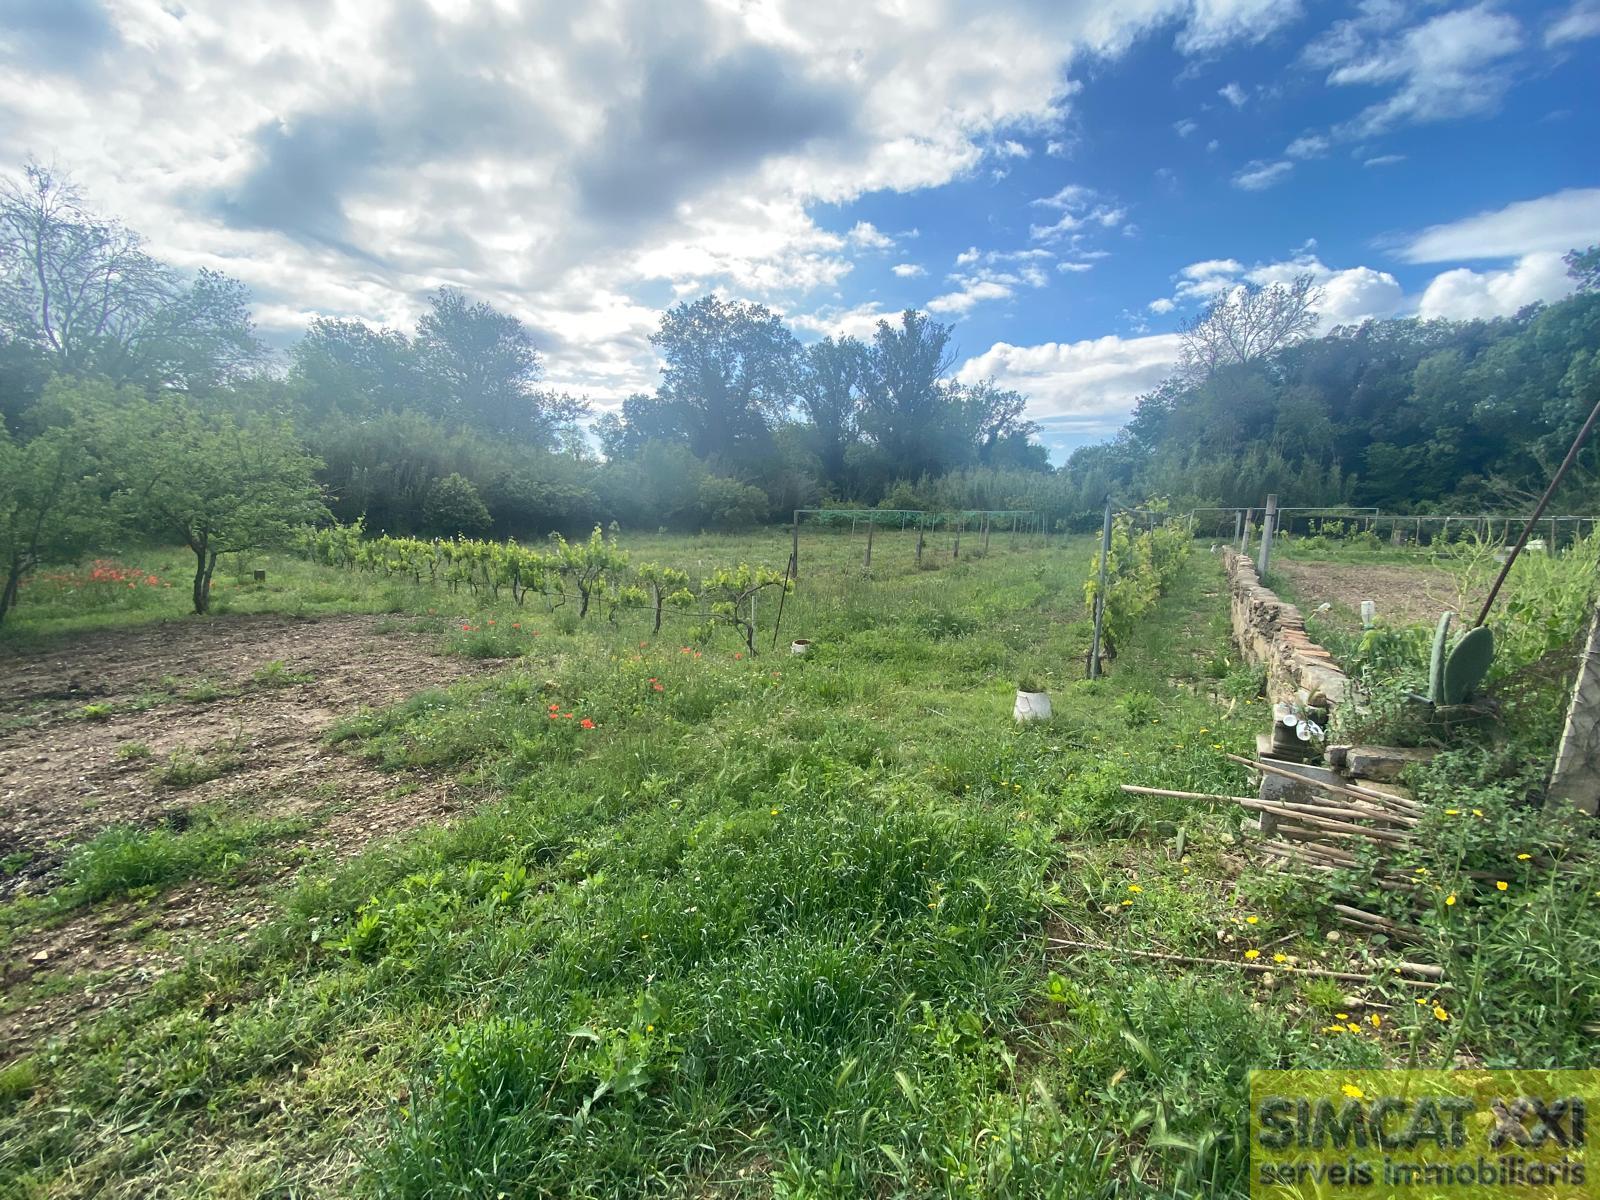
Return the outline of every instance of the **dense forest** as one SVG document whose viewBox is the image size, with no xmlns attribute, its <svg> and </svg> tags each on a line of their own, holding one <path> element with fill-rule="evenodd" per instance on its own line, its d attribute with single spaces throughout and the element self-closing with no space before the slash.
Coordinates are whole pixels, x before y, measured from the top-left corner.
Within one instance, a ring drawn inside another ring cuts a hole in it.
<svg viewBox="0 0 1600 1200">
<path fill-rule="evenodd" d="M 534 335 L 516 318 L 449 288 L 432 293 L 413 330 L 376 329 L 358 320 L 319 318 L 286 351 L 270 352 L 252 327 L 247 289 L 218 272 L 182 273 L 148 253 L 138 233 L 92 210 L 68 179 L 33 164 L 0 188 L 0 535 L 6 574 L 1 616 L 27 570 L 126 535 L 186 542 L 197 554 L 197 592 L 215 554 L 279 537 L 290 524 L 329 515 L 393 533 L 532 536 L 615 521 L 630 528 L 726 529 L 785 517 L 792 508 L 834 503 L 910 508 L 1024 508 L 1042 511 L 1055 529 L 1092 525 L 1104 497 L 1168 496 L 1175 505 L 1251 504 L 1272 490 L 1301 504 L 1356 502 L 1404 510 L 1506 508 L 1536 492 L 1600 393 L 1600 270 L 1595 249 L 1568 256 L 1577 295 L 1491 322 L 1380 320 L 1314 337 L 1316 290 L 1309 278 L 1220 297 L 1185 327 L 1185 358 L 1112 442 L 1079 450 L 1053 470 L 1019 392 L 953 378 L 952 328 L 909 310 L 864 341 L 842 336 L 805 344 L 764 305 L 708 295 L 667 310 L 652 340 L 662 363 L 659 386 L 601 414 L 588 400 L 545 388 Z M 1591 448 L 1559 503 L 1569 511 L 1600 509 L 1600 453 Z"/>
</svg>

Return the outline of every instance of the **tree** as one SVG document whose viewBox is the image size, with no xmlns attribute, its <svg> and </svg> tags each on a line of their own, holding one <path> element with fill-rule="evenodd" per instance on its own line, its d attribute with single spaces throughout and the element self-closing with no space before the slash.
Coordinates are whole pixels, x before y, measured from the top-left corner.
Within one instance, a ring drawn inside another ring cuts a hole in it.
<svg viewBox="0 0 1600 1200">
<path fill-rule="evenodd" d="M 1277 282 L 1265 287 L 1255 284 L 1242 284 L 1216 297 L 1198 317 L 1186 323 L 1179 333 L 1183 341 L 1181 369 L 1189 379 L 1202 379 L 1223 366 L 1249 363 L 1273 354 L 1310 335 L 1319 321 L 1315 309 L 1324 295 L 1310 274 L 1301 274 L 1287 284 Z"/>
<path fill-rule="evenodd" d="M 37 346 L 58 373 L 99 374 L 114 382 L 196 388 L 229 382 L 257 363 L 263 352 L 253 333 L 244 289 L 238 282 L 208 270 L 189 280 L 144 251 L 139 234 L 90 212 L 76 186 L 44 167 L 30 162 L 21 179 L 0 181 L 0 325 L 11 337 Z"/>
<path fill-rule="evenodd" d="M 544 448 L 559 447 L 588 408 L 587 402 L 567 396 L 540 393 L 534 388 L 541 375 L 540 358 L 523 322 L 484 303 L 470 303 L 462 292 L 442 287 L 432 297 L 429 311 L 419 318 L 414 346 L 419 365 L 442 415 L 493 434 L 515 437 Z"/>
<path fill-rule="evenodd" d="M 80 389 L 58 380 L 48 387 L 44 403 L 53 410 L 53 423 L 31 441 L 18 441 L 0 425 L 0 570 L 5 571 L 0 589 L 0 623 L 14 605 L 23 579 L 43 562 L 72 560 L 113 527 L 101 493 L 102 449 L 91 415 L 95 404 L 105 401 L 108 388 Z"/>
<path fill-rule="evenodd" d="M 283 545 L 304 524 L 328 516 L 312 474 L 322 463 L 302 449 L 288 420 L 265 414 L 234 414 L 214 409 L 203 409 L 185 397 L 172 395 L 128 407 L 115 417 L 125 448 L 122 499 L 141 529 L 177 538 L 190 548 L 197 560 L 191 595 L 195 614 L 209 612 L 211 578 L 219 554 Z"/>
<path fill-rule="evenodd" d="M 666 313 L 651 340 L 665 361 L 658 400 L 682 430 L 692 451 L 699 457 L 737 461 L 743 452 L 763 446 L 773 423 L 794 399 L 799 345 L 780 318 L 762 305 L 707 296 L 693 302 L 682 302 Z"/>
<path fill-rule="evenodd" d="M 322 420 L 337 412 L 360 416 L 409 408 L 436 409 L 425 394 L 426 382 L 419 365 L 416 349 L 405 333 L 385 328 L 377 331 L 360 321 L 318 318 L 290 351 L 289 381 L 301 406 L 315 419 Z"/>
<path fill-rule="evenodd" d="M 880 320 L 875 333 L 870 359 L 871 373 L 867 400 L 862 410 L 861 428 L 878 445 L 891 471 L 902 479 L 937 473 L 944 467 L 949 395 L 944 379 L 954 361 L 949 328 L 912 309 L 904 311 L 899 328 Z"/>
<path fill-rule="evenodd" d="M 841 336 L 837 341 L 829 337 L 807 347 L 804 353 L 799 389 L 799 406 L 810 422 L 816 451 L 828 480 L 838 483 L 844 476 L 847 449 L 858 439 L 861 411 L 866 399 L 871 366 L 868 348 L 856 338 Z"/>
<path fill-rule="evenodd" d="M 1575 249 L 1568 252 L 1564 257 L 1568 275 L 1576 281 L 1576 292 L 1583 293 L 1600 291 L 1600 246 L 1591 246 L 1582 251 Z"/>
<path fill-rule="evenodd" d="M 423 504 L 423 521 L 428 532 L 445 537 L 465 536 L 472 537 L 487 532 L 491 525 L 491 516 L 474 485 L 460 474 L 452 473 L 447 476 L 435 479 L 429 487 Z"/>
</svg>

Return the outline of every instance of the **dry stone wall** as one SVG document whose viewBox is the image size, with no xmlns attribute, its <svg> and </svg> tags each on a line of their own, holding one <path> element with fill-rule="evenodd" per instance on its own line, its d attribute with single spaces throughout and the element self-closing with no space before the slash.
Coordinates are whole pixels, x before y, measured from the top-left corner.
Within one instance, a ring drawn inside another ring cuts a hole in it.
<svg viewBox="0 0 1600 1200">
<path fill-rule="evenodd" d="M 1294 702 L 1304 693 L 1313 706 L 1329 708 L 1330 715 L 1350 694 L 1350 682 L 1328 651 L 1309 639 L 1301 612 L 1261 583 L 1252 560 L 1228 548 L 1222 549 L 1229 591 L 1233 639 L 1242 654 L 1251 662 L 1266 666 L 1269 698 L 1275 702 Z"/>
</svg>

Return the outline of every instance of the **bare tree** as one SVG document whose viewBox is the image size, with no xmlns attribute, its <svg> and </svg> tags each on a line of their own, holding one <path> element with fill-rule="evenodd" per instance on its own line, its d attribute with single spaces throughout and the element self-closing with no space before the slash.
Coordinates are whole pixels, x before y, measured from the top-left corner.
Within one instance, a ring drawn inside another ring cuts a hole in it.
<svg viewBox="0 0 1600 1200">
<path fill-rule="evenodd" d="M 1286 284 L 1279 282 L 1266 287 L 1244 283 L 1215 298 L 1200 315 L 1185 324 L 1179 333 L 1184 341 L 1180 368 L 1190 379 L 1203 379 L 1221 367 L 1255 361 L 1312 334 L 1319 319 L 1314 310 L 1324 296 L 1311 274 L 1301 274 Z"/>
<path fill-rule="evenodd" d="M 145 251 L 138 233 L 91 213 L 75 185 L 46 167 L 29 162 L 21 179 L 0 179 L 0 327 L 16 340 L 36 346 L 60 373 L 101 373 L 116 382 L 162 383 L 183 386 L 229 379 L 257 360 L 261 352 L 251 330 L 245 293 L 239 283 L 209 270 L 190 281 Z"/>
</svg>

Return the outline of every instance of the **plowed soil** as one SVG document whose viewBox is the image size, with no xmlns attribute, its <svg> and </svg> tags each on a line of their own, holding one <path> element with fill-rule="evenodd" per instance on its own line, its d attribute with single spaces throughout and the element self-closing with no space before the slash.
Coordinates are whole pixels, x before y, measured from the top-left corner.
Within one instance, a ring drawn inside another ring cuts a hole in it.
<svg viewBox="0 0 1600 1200">
<path fill-rule="evenodd" d="M 43 651 L 0 652 L 0 899 L 43 893 L 63 883 L 62 866 L 74 848 L 112 826 L 184 828 L 188 809 L 207 803 L 259 816 L 300 817 L 307 829 L 274 849 L 270 864 L 241 884 L 187 883 L 153 896 L 108 902 L 16 934 L 0 953 L 0 1062 L 47 1033 L 65 1031 L 83 1010 L 123 1000 L 203 941 L 240 936 L 262 919 L 274 893 L 307 857 L 350 857 L 374 839 L 447 817 L 467 801 L 456 782 L 444 776 L 386 772 L 325 742 L 333 723 L 495 664 L 437 656 L 433 637 L 405 631 L 393 617 L 343 616 L 310 620 L 265 616 L 192 620 L 86 634 Z M 225 774 L 186 788 L 162 781 L 160 767 L 176 752 L 227 764 Z M 146 746 L 149 757 L 131 758 L 119 747 Z M 276 662 L 283 666 L 263 679 L 256 674 Z"/>
</svg>

